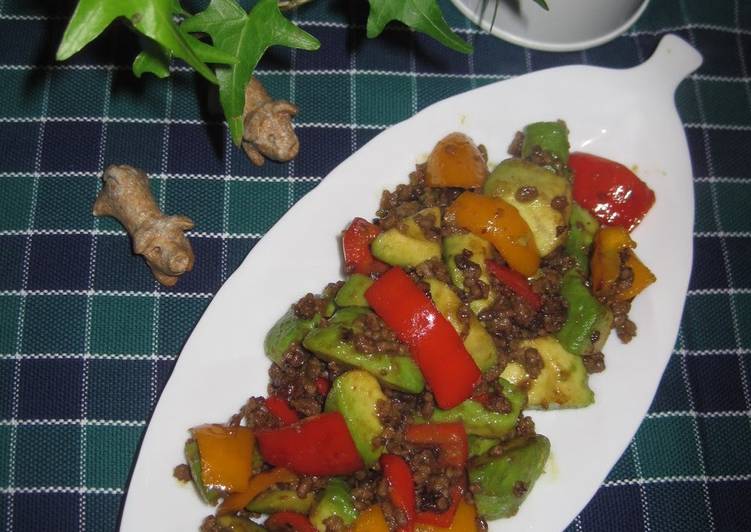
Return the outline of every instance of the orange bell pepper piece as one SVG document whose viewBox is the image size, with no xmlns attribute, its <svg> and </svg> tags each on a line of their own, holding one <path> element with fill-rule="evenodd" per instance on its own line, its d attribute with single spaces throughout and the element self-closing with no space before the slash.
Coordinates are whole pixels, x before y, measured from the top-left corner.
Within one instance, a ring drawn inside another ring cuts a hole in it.
<svg viewBox="0 0 751 532">
<path fill-rule="evenodd" d="M 479 149 L 469 137 L 461 133 L 456 132 L 448 135 L 438 142 L 428 158 L 426 167 L 425 182 L 429 187 L 443 187 L 476 188 L 482 186 L 488 174 L 487 165 Z"/>
<path fill-rule="evenodd" d="M 654 275 L 638 258 L 632 250 L 636 247 L 636 243 L 625 228 L 620 226 L 601 227 L 595 236 L 593 254 L 591 260 L 591 275 L 593 290 L 596 295 L 607 295 L 613 292 L 620 275 L 621 267 L 621 254 L 624 249 L 628 251 L 628 256 L 625 261 L 625 265 L 631 268 L 633 273 L 633 279 L 630 288 L 614 295 L 617 300 L 625 300 L 633 298 L 657 279 Z"/>
<path fill-rule="evenodd" d="M 415 528 L 415 532 L 477 532 L 476 517 L 476 509 L 474 505 L 467 503 L 463 498 L 459 503 L 452 523 L 449 528 L 442 527 L 438 527 L 434 525 L 417 524 Z"/>
<path fill-rule="evenodd" d="M 468 191 L 463 193 L 448 207 L 447 216 L 459 226 L 488 241 L 494 246 L 512 269 L 528 277 L 533 276 L 539 268 L 540 256 L 531 230 L 514 206 L 499 198 L 490 197 Z"/>
<path fill-rule="evenodd" d="M 203 482 L 206 487 L 231 492 L 246 490 L 252 473 L 252 456 L 254 448 L 254 435 L 250 428 L 238 426 L 233 427 L 214 424 L 209 424 L 192 428 L 191 432 L 198 445 L 201 461 L 201 473 Z"/>
<path fill-rule="evenodd" d="M 375 505 L 361 513 L 359 515 L 352 525 L 352 532 L 390 532 L 384 516 L 382 509 L 379 505 Z"/>
<path fill-rule="evenodd" d="M 295 474 L 285 468 L 276 468 L 270 471 L 260 473 L 254 476 L 250 481 L 246 490 L 241 492 L 233 493 L 226 497 L 218 509 L 218 515 L 222 515 L 236 512 L 241 510 L 257 496 L 272 486 L 279 483 L 286 482 L 292 482 L 298 478 Z"/>
</svg>

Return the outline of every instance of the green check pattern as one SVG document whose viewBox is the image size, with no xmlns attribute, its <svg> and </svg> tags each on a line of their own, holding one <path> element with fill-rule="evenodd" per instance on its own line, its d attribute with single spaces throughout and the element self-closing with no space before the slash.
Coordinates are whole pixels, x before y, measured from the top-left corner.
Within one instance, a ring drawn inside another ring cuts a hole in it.
<svg viewBox="0 0 751 532">
<path fill-rule="evenodd" d="M 651 409 L 631 444 L 588 506 L 569 527 L 572 531 L 630 530 L 739 531 L 751 528 L 751 216 L 751 3 L 745 0 L 653 0 L 641 20 L 615 41 L 587 52 L 555 54 L 537 52 L 506 44 L 474 28 L 446 1 L 441 2 L 453 28 L 474 44 L 476 52 L 468 57 L 445 50 L 428 39 L 393 26 L 379 40 L 364 39 L 365 2 L 316 1 L 295 13 L 297 22 L 323 42 L 318 54 L 272 49 L 257 72 L 274 96 L 296 101 L 302 110 L 296 122 L 303 150 L 293 163 L 254 168 L 230 142 L 211 88 L 181 64 L 174 64 L 170 80 L 134 79 L 128 67 L 135 53 L 133 36 L 118 28 L 66 64 L 53 63 L 54 50 L 73 6 L 71 1 L 0 0 L 0 184 L 0 528 L 23 531 L 52 530 L 115 530 L 129 475 L 145 425 L 183 344 L 217 289 L 274 222 L 339 163 L 380 131 L 440 99 L 485 84 L 551 66 L 584 63 L 615 67 L 632 67 L 648 57 L 663 34 L 676 33 L 692 43 L 705 57 L 701 69 L 678 87 L 677 102 L 691 150 L 696 197 L 695 262 L 680 335 Z M 198 224 L 190 234 L 198 258 L 195 270 L 170 290 L 156 284 L 140 258 L 132 256 L 128 237 L 114 220 L 93 218 L 90 211 L 104 166 L 122 161 L 147 169 L 162 209 L 188 215 Z M 183 2 L 195 11 L 201 2 Z"/>
</svg>

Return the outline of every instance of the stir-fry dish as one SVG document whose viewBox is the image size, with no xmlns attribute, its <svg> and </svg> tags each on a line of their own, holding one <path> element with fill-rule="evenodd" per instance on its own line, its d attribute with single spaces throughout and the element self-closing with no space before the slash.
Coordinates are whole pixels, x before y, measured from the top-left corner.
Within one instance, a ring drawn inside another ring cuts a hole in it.
<svg viewBox="0 0 751 532">
<path fill-rule="evenodd" d="M 191 481 L 205 502 L 216 507 L 200 526 L 203 531 L 391 532 L 486 531 L 488 521 L 514 516 L 546 466 L 551 444 L 524 410 L 582 408 L 595 402 L 587 377 L 606 368 L 602 349 L 612 329 L 626 343 L 637 333 L 628 315 L 633 299 L 656 279 L 636 255 L 630 234 L 654 203 L 655 195 L 627 166 L 586 153 L 570 153 L 566 123 L 558 121 L 529 124 L 512 139 L 508 158 L 489 171 L 486 149 L 462 133 L 452 133 L 438 142 L 424 164 L 419 164 L 406 183 L 384 192 L 374 220 L 355 218 L 341 235 L 346 280 L 327 285 L 319 295 L 305 294 L 268 332 L 264 347 L 270 361 L 268 397 L 253 397 L 226 423 L 192 427 L 185 447 L 186 463 L 174 468 L 177 479 Z"/>
</svg>

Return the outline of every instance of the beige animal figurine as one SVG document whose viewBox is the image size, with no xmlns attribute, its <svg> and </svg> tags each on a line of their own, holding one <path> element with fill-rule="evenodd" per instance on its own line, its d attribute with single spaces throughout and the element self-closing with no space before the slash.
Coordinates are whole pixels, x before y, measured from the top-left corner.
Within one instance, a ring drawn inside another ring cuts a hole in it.
<svg viewBox="0 0 751 532">
<path fill-rule="evenodd" d="M 244 113 L 244 129 L 242 146 L 247 156 L 255 165 L 260 166 L 265 162 L 264 156 L 270 159 L 283 162 L 293 159 L 299 151 L 299 141 L 292 126 L 292 119 L 298 112 L 298 107 L 289 102 L 281 100 L 273 100 L 260 82 L 252 77 L 246 88 Z"/>
<path fill-rule="evenodd" d="M 192 269 L 194 262 L 194 256 L 189 242 L 184 233 L 193 227 L 192 219 L 182 215 L 167 216 L 161 213 L 151 193 L 147 175 L 142 171 L 127 165 L 111 165 L 105 169 L 102 179 L 104 184 L 93 206 L 93 215 L 98 216 L 111 216 L 118 220 L 131 236 L 134 253 L 143 255 L 157 281 L 166 286 L 173 286 L 183 273 Z"/>
</svg>

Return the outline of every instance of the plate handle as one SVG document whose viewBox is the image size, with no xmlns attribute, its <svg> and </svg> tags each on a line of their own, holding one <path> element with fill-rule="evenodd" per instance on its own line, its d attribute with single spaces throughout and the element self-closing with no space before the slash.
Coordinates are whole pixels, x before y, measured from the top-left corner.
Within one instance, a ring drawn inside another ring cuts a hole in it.
<svg viewBox="0 0 751 532">
<path fill-rule="evenodd" d="M 699 68 L 703 61 L 701 54 L 685 40 L 673 34 L 668 34 L 661 39 L 656 49 L 649 59 L 635 69 L 636 72 L 653 82 L 658 81 L 673 93 L 682 80 Z"/>
</svg>

